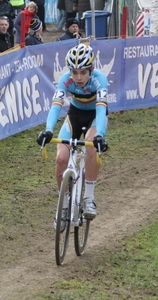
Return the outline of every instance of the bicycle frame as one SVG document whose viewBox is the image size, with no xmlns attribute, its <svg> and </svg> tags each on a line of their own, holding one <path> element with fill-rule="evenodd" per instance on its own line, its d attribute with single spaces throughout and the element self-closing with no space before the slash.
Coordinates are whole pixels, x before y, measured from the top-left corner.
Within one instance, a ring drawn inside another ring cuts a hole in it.
<svg viewBox="0 0 158 300">
<path fill-rule="evenodd" d="M 84 171 L 85 161 L 86 150 L 85 146 L 82 146 L 80 153 L 79 153 L 77 149 L 72 148 L 70 149 L 70 153 L 68 165 L 67 169 L 64 172 L 62 177 L 69 176 L 71 175 L 72 179 L 73 189 L 72 187 L 71 214 L 71 218 L 70 220 L 73 226 L 79 226 L 78 212 L 80 201 L 81 194 L 82 188 L 82 180 Z M 79 163 L 79 167 L 77 169 L 77 159 L 80 159 Z"/>
<path fill-rule="evenodd" d="M 51 143 L 61 143 L 65 144 L 70 145 L 70 154 L 67 169 L 63 172 L 62 177 L 63 178 L 71 175 L 72 179 L 73 188 L 72 191 L 72 197 L 71 216 L 71 220 L 70 218 L 71 223 L 75 226 L 79 226 L 78 211 L 79 207 L 82 188 L 82 178 L 84 170 L 85 162 L 86 150 L 86 146 L 93 147 L 94 147 L 93 142 L 84 141 L 73 139 L 68 140 L 64 140 L 57 138 L 52 138 Z M 46 148 L 46 147 L 41 147 L 43 157 L 47 159 Z M 101 165 L 101 162 L 100 153 L 97 153 L 97 163 Z M 76 168 L 77 157 L 78 158 L 80 158 L 79 168 Z M 77 146 L 82 146 L 79 153 L 77 149 Z"/>
<path fill-rule="evenodd" d="M 83 213 L 83 199 L 82 197 L 84 189 L 84 174 L 86 151 L 86 147 L 94 147 L 93 142 L 79 140 L 73 139 L 67 140 L 63 140 L 54 138 L 50 141 L 53 143 L 60 143 L 64 144 L 69 145 L 70 153 L 69 158 L 68 165 L 66 169 L 62 175 L 62 180 L 59 195 L 56 218 L 56 228 L 55 245 L 55 249 L 56 265 L 62 265 L 64 260 L 68 243 L 70 231 L 70 225 L 72 224 L 74 228 L 74 241 L 75 251 L 77 256 L 81 256 L 84 252 L 88 236 L 90 221 L 89 219 L 85 219 Z M 69 205 L 66 217 L 62 218 L 63 206 L 64 197 L 68 190 L 70 199 Z M 41 147 L 43 157 L 46 158 L 46 147 Z M 97 152 L 97 163 L 101 164 L 100 157 Z M 65 223 L 65 228 L 63 229 L 61 225 L 63 220 Z"/>
</svg>

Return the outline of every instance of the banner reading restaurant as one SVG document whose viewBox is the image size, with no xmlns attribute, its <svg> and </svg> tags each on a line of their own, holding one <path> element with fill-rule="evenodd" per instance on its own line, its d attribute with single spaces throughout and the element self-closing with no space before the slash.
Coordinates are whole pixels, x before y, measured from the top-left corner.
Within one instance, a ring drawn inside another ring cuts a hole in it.
<svg viewBox="0 0 158 300">
<path fill-rule="evenodd" d="M 0 140 L 19 132 L 41 124 L 45 123 L 48 112 L 51 106 L 53 95 L 60 76 L 68 70 L 65 66 L 65 56 L 68 50 L 77 44 L 77 40 L 67 40 L 67 41 L 47 43 L 46 44 L 27 47 L 0 57 Z M 102 40 L 92 41 L 91 44 L 94 50 L 96 58 L 95 63 L 95 67 L 103 72 L 108 77 L 108 100 L 109 112 L 113 112 L 156 106 L 158 105 L 158 37 L 153 37 L 148 39 L 148 44 L 144 38 L 137 38 Z M 61 117 L 65 115 L 68 109 L 69 103 L 69 94 L 65 106 L 62 110 Z"/>
</svg>

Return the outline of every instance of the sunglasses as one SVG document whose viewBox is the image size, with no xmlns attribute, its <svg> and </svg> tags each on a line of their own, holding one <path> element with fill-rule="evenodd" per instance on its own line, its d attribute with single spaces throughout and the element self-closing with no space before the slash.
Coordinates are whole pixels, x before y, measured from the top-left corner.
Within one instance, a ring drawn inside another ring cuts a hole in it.
<svg viewBox="0 0 158 300">
<path fill-rule="evenodd" d="M 7 16 L 2 16 L 1 18 L 0 16 L 0 20 L 7 20 L 9 23 L 9 20 Z"/>
</svg>

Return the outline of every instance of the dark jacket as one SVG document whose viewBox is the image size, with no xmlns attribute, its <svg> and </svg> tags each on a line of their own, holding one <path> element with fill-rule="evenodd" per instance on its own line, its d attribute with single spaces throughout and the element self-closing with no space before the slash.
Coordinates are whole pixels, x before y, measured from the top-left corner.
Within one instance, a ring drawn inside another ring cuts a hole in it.
<svg viewBox="0 0 158 300">
<path fill-rule="evenodd" d="M 43 42 L 41 38 L 36 35 L 31 35 L 29 33 L 25 39 L 25 45 L 27 46 L 32 45 L 43 44 Z"/>
<path fill-rule="evenodd" d="M 88 0 L 78 0 L 78 15 L 79 19 L 81 19 L 83 14 L 83 12 L 88 11 L 92 10 L 91 9 L 90 5 L 90 1 Z"/>
<path fill-rule="evenodd" d="M 11 48 L 12 47 L 11 44 L 9 33 L 7 32 L 6 34 L 0 33 L 0 52 L 3 52 Z"/>
<path fill-rule="evenodd" d="M 13 7 L 8 0 L 2 0 L 4 1 L 0 2 L 0 17 L 5 16 L 7 16 L 9 20 L 9 29 L 12 29 L 14 27 L 13 20 L 15 17 L 15 11 Z"/>
<path fill-rule="evenodd" d="M 57 4 L 57 8 L 60 10 L 65 10 L 65 1 L 63 0 L 58 0 Z"/>
<path fill-rule="evenodd" d="M 45 0 L 34 0 L 34 2 L 38 5 L 36 6 L 43 5 L 45 4 Z"/>
<path fill-rule="evenodd" d="M 95 10 L 104 10 L 105 4 L 105 0 L 96 0 L 95 3 Z"/>
<path fill-rule="evenodd" d="M 75 37 L 77 36 L 72 33 L 67 29 L 65 33 L 56 40 L 59 41 L 70 39 L 75 38 L 77 38 Z M 82 38 L 82 34 L 81 33 L 77 33 L 79 34 L 79 38 Z"/>
<path fill-rule="evenodd" d="M 65 0 L 65 9 L 67 13 L 69 13 L 73 12 L 73 1 L 71 0 Z"/>
</svg>

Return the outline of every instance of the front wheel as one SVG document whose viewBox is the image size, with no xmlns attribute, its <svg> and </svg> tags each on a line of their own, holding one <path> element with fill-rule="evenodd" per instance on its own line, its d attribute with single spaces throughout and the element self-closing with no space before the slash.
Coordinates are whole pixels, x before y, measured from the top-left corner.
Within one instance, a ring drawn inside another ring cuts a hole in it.
<svg viewBox="0 0 158 300">
<path fill-rule="evenodd" d="M 85 247 L 87 242 L 90 225 L 90 220 L 84 218 L 83 213 L 83 195 L 84 191 L 85 177 L 83 173 L 82 175 L 82 185 L 80 198 L 79 211 L 79 226 L 76 226 L 74 229 L 74 241 L 75 251 L 77 256 L 81 256 L 84 252 Z"/>
<path fill-rule="evenodd" d="M 56 220 L 56 231 L 55 246 L 55 250 L 56 264 L 58 265 L 62 265 L 64 260 L 68 244 L 69 237 L 70 231 L 70 223 L 71 205 L 72 185 L 72 179 L 71 175 L 67 173 L 64 177 L 61 186 L 59 198 L 58 202 L 58 206 Z M 64 196 L 67 191 L 69 191 L 69 205 L 66 214 L 63 219 L 63 204 Z M 64 220 L 65 224 L 64 229 L 63 228 L 63 222 Z"/>
<path fill-rule="evenodd" d="M 77 256 L 81 256 L 84 252 L 85 247 L 87 242 L 89 230 L 90 224 L 90 220 L 84 219 L 84 218 L 81 213 L 80 225 L 74 229 L 74 239 L 75 251 Z"/>
</svg>

